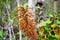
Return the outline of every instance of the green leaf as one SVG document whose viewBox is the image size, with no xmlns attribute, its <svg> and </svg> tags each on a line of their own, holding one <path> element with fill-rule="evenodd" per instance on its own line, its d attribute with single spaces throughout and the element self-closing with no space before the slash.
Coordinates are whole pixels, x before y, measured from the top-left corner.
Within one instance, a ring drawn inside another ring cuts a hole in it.
<svg viewBox="0 0 60 40">
<path fill-rule="evenodd" d="M 7 32 L 4 31 L 3 34 L 3 36 L 6 36 Z"/>
<path fill-rule="evenodd" d="M 60 21 L 58 20 L 55 21 L 57 22 L 55 23 L 60 24 Z"/>
<path fill-rule="evenodd" d="M 46 26 L 44 27 L 47 32 L 50 31 L 51 27 L 50 29 L 50 25 L 46 24 Z"/>
<path fill-rule="evenodd" d="M 4 21 L 8 22 L 8 16 L 5 16 L 4 19 Z"/>
<path fill-rule="evenodd" d="M 24 37 L 23 40 L 28 40 L 28 38 L 26 37 Z"/>
<path fill-rule="evenodd" d="M 52 21 L 51 22 L 49 18 L 48 20 L 44 21 L 43 21 L 39 24 L 42 26 L 46 26 L 46 24 L 50 24 Z"/>
<path fill-rule="evenodd" d="M 56 40 L 56 37 L 50 34 L 48 36 L 49 40 Z"/>
<path fill-rule="evenodd" d="M 9 9 L 10 7 L 10 2 L 7 0 L 6 0 L 6 4 Z"/>
<path fill-rule="evenodd" d="M 40 26 L 46 26 L 46 22 L 42 21 L 40 24 Z"/>
<path fill-rule="evenodd" d="M 50 24 L 52 21 L 51 22 L 49 18 L 46 22 L 48 24 Z"/>
<path fill-rule="evenodd" d="M 0 37 L 3 37 L 3 32 L 4 31 L 0 30 Z"/>
<path fill-rule="evenodd" d="M 26 3 L 23 5 L 25 9 L 26 8 L 28 7 L 28 3 Z"/>
<path fill-rule="evenodd" d="M 53 17 L 53 15 L 51 14 L 48 15 L 51 17 Z"/>
</svg>

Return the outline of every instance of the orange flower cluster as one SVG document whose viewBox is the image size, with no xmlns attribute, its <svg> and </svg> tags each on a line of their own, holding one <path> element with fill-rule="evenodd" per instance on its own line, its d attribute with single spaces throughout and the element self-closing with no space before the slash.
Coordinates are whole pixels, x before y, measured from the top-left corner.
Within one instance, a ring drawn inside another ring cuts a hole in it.
<svg viewBox="0 0 60 40">
<path fill-rule="evenodd" d="M 36 23 L 34 19 L 34 15 L 30 10 L 29 12 L 28 8 L 25 9 L 24 7 L 20 6 L 18 11 L 19 21 L 20 25 L 19 23 L 20 27 L 20 28 L 25 34 L 26 35 L 31 39 L 29 40 L 37 40 L 38 37 L 36 27 Z"/>
</svg>

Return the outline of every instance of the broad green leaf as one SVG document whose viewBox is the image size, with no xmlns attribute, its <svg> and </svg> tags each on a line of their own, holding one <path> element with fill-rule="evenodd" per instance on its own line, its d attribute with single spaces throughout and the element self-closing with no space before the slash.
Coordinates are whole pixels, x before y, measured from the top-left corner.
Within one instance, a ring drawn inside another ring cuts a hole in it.
<svg viewBox="0 0 60 40">
<path fill-rule="evenodd" d="M 46 22 L 48 24 L 50 24 L 52 21 L 51 22 L 49 18 Z"/>
<path fill-rule="evenodd" d="M 48 15 L 51 17 L 53 17 L 53 15 L 51 14 Z"/>
<path fill-rule="evenodd" d="M 50 29 L 50 25 L 46 24 L 46 26 L 44 27 L 46 31 L 50 31 L 51 27 Z"/>
<path fill-rule="evenodd" d="M 58 20 L 55 21 L 57 22 L 55 23 L 60 24 L 60 21 Z"/>
<path fill-rule="evenodd" d="M 40 24 L 40 26 L 46 26 L 46 22 L 42 21 Z"/>
<path fill-rule="evenodd" d="M 3 32 L 4 31 L 0 30 L 0 37 L 3 37 Z"/>
<path fill-rule="evenodd" d="M 28 3 L 26 3 L 23 5 L 25 9 L 26 8 L 28 7 Z"/>
</svg>

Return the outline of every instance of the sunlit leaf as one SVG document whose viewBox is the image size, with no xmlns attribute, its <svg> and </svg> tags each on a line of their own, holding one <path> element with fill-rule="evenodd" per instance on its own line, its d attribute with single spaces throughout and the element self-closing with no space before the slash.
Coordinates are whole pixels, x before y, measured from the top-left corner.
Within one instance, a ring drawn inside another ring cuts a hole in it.
<svg viewBox="0 0 60 40">
<path fill-rule="evenodd" d="M 56 20 L 56 23 L 59 24 L 60 24 L 60 20 Z"/>
<path fill-rule="evenodd" d="M 52 22 L 49 18 L 46 22 L 48 24 L 50 24 Z"/>
<path fill-rule="evenodd" d="M 26 3 L 23 5 L 25 9 L 26 8 L 28 7 L 28 3 Z"/>
<path fill-rule="evenodd" d="M 3 37 L 3 32 L 4 31 L 0 30 L 0 37 Z"/>
</svg>

